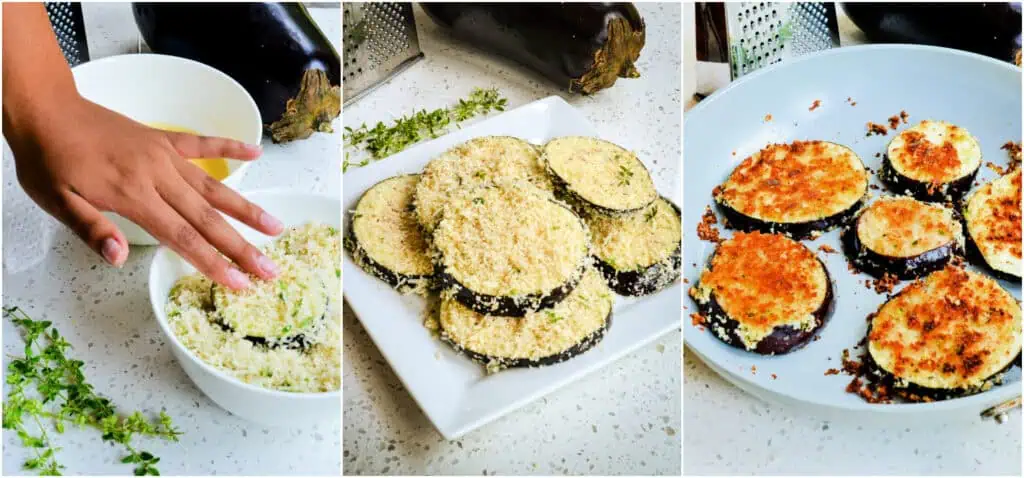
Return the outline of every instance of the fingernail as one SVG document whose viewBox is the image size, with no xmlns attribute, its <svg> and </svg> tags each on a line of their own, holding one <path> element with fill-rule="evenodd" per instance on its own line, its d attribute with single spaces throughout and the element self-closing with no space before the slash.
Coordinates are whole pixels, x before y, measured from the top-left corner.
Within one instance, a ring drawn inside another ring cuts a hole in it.
<svg viewBox="0 0 1024 478">
<path fill-rule="evenodd" d="M 121 267 L 121 264 L 118 263 L 121 247 L 119 243 L 113 238 L 108 238 L 103 241 L 101 248 L 101 254 L 108 263 L 117 267 Z"/>
<path fill-rule="evenodd" d="M 244 289 L 250 286 L 251 282 L 247 275 L 235 268 L 229 268 L 227 274 L 228 285 L 234 289 Z"/>
<path fill-rule="evenodd" d="M 256 262 L 259 269 L 272 277 L 277 276 L 280 272 L 280 267 L 269 258 L 261 254 L 257 258 Z"/>
<path fill-rule="evenodd" d="M 259 225 L 269 231 L 273 234 L 279 233 L 283 228 L 282 222 L 269 214 L 265 212 L 262 212 L 259 218 Z"/>
</svg>

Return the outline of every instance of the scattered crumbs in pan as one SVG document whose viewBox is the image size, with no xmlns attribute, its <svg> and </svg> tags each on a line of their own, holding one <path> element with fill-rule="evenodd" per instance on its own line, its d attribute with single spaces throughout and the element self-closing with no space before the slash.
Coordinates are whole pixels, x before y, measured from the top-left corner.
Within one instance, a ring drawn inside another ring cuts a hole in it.
<svg viewBox="0 0 1024 478">
<path fill-rule="evenodd" d="M 716 217 L 710 206 L 706 206 L 705 212 L 697 226 L 697 230 L 698 238 L 704 241 L 719 243 L 722 239 L 720 238 L 718 229 L 714 225 L 718 222 Z"/>
<path fill-rule="evenodd" d="M 852 97 L 849 97 L 846 99 L 847 103 L 851 106 L 856 106 L 857 102 L 852 99 Z"/>
<path fill-rule="evenodd" d="M 699 313 L 690 314 L 691 321 L 691 325 L 697 327 L 705 325 L 705 317 Z"/>
<path fill-rule="evenodd" d="M 830 254 L 832 253 L 836 253 L 836 250 L 830 246 L 826 244 L 823 244 L 818 247 L 818 250 L 824 253 Z"/>
<path fill-rule="evenodd" d="M 834 375 L 838 375 L 840 372 L 840 370 L 835 368 L 829 368 L 829 369 L 825 371 L 824 375 L 827 376 Z"/>
<path fill-rule="evenodd" d="M 752 365 L 751 368 L 751 373 L 752 375 L 756 375 L 757 371 L 757 369 L 756 365 Z"/>
<path fill-rule="evenodd" d="M 897 115 L 893 115 L 895 116 L 891 116 L 888 120 L 889 126 L 890 129 L 895 130 L 899 127 L 900 123 L 900 117 Z"/>
<path fill-rule="evenodd" d="M 815 99 L 811 106 L 809 107 L 809 111 L 814 111 L 820 107 L 821 105 L 821 100 L 819 99 Z"/>
<path fill-rule="evenodd" d="M 774 373 L 773 373 L 770 375 L 773 380 L 776 380 L 778 378 L 776 374 Z"/>
<path fill-rule="evenodd" d="M 902 111 L 898 114 L 903 124 L 908 124 L 908 119 L 910 115 L 904 110 L 900 110 Z"/>
<path fill-rule="evenodd" d="M 1020 142 L 1009 141 L 1003 145 L 1000 149 L 1007 151 L 1011 160 L 1015 162 L 1020 163 L 1022 159 L 1022 147 Z"/>
<path fill-rule="evenodd" d="M 881 189 L 878 185 L 874 184 L 869 184 L 869 189 L 875 190 L 879 190 Z"/>
<path fill-rule="evenodd" d="M 771 114 L 770 113 L 765 115 L 764 120 L 766 122 L 771 122 L 773 118 Z"/>
<path fill-rule="evenodd" d="M 689 282 L 688 278 L 685 278 L 685 276 L 682 280 L 684 284 L 689 284 Z"/>
<path fill-rule="evenodd" d="M 995 172 L 1000 175 L 1004 175 L 1011 170 L 1008 168 L 1004 168 L 991 162 L 986 162 L 985 165 L 991 170 Z"/>
<path fill-rule="evenodd" d="M 899 282 L 898 277 L 889 273 L 885 273 L 881 278 L 867 280 L 866 285 L 869 289 L 873 289 L 877 294 L 887 294 L 891 293 L 893 289 Z"/>
<path fill-rule="evenodd" d="M 871 122 L 866 123 L 867 131 L 866 136 L 879 135 L 885 136 L 888 132 L 886 126 Z"/>
<path fill-rule="evenodd" d="M 737 154 L 735 150 L 734 149 L 731 153 L 732 156 L 736 156 L 736 154 Z"/>
</svg>

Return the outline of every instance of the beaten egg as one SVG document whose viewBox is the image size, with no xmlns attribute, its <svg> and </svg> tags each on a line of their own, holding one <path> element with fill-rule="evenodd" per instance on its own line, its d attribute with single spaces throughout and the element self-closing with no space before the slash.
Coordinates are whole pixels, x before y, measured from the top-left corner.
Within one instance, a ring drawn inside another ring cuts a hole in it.
<svg viewBox="0 0 1024 478">
<path fill-rule="evenodd" d="M 222 181 L 229 175 L 230 171 L 226 159 L 222 158 L 197 158 L 189 160 L 194 164 L 206 172 L 207 174 L 216 179 Z M 196 131 L 190 129 L 177 126 L 160 123 L 147 123 L 147 126 L 167 131 L 191 134 L 196 135 L 201 134 Z"/>
</svg>

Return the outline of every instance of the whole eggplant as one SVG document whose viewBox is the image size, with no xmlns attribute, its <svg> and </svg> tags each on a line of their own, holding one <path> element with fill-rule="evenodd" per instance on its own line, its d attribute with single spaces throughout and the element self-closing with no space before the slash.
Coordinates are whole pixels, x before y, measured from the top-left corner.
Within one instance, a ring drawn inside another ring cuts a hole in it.
<svg viewBox="0 0 1024 478">
<path fill-rule="evenodd" d="M 635 63 L 645 42 L 645 24 L 637 9 L 630 3 L 422 3 L 421 7 L 435 22 L 468 42 L 521 63 L 573 92 L 590 94 L 612 86 L 618 78 L 635 78 L 639 76 Z"/>
<path fill-rule="evenodd" d="M 331 131 L 330 122 L 340 114 L 340 57 L 324 34 L 316 26 L 305 7 L 298 3 L 211 3 L 133 3 L 134 17 L 142 36 L 153 52 L 188 58 L 214 67 L 238 81 L 255 100 L 274 143 L 309 137 L 314 131 Z"/>
<path fill-rule="evenodd" d="M 850 19 L 871 41 L 878 42 L 926 44 L 966 50 L 1006 61 L 1014 61 L 1021 48 L 1021 3 L 992 3 L 871 3 L 847 2 L 842 4 L 842 8 Z"/>
</svg>

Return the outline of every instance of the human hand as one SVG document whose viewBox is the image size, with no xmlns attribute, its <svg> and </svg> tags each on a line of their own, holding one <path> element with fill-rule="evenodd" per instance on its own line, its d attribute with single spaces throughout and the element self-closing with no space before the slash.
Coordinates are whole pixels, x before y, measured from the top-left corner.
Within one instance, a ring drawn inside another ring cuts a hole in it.
<svg viewBox="0 0 1024 478">
<path fill-rule="evenodd" d="M 280 222 L 190 162 L 185 158 L 220 157 L 251 160 L 260 156 L 261 148 L 233 140 L 169 132 L 148 127 L 75 95 L 61 103 L 59 114 L 45 115 L 45 121 L 27 121 L 18 128 L 5 128 L 4 133 L 14 153 L 18 179 L 27 194 L 46 211 L 65 224 L 110 264 L 120 267 L 128 256 L 128 244 L 123 234 L 101 211 L 113 212 L 131 220 L 182 256 L 213 281 L 237 290 L 251 284 L 244 270 L 262 279 L 271 279 L 279 272 L 278 267 L 230 226 L 218 210 L 266 234 L 277 235 L 284 229 Z M 226 260 L 221 253 L 235 263 L 240 270 Z"/>
</svg>

